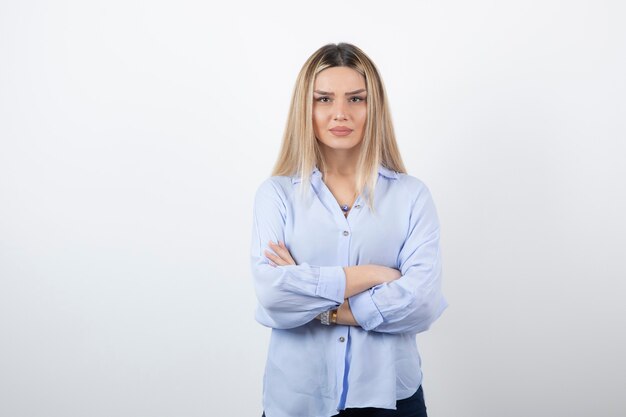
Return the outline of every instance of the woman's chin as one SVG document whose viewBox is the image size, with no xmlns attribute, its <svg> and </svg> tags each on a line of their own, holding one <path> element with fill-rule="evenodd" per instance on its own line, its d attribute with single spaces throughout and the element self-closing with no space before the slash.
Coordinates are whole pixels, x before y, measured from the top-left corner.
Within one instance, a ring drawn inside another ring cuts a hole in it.
<svg viewBox="0 0 626 417">
<path fill-rule="evenodd" d="M 324 147 L 330 150 L 348 150 L 356 148 L 360 145 L 361 141 L 355 141 L 354 139 L 344 138 L 334 138 L 336 139 L 321 141 L 318 139 L 319 143 Z"/>
</svg>

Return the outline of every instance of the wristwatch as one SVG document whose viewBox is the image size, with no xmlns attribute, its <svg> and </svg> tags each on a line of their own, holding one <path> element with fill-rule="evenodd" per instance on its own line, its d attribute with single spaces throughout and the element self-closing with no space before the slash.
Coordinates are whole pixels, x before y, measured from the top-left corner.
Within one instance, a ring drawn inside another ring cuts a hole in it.
<svg viewBox="0 0 626 417">
<path fill-rule="evenodd" d="M 319 315 L 321 322 L 323 325 L 327 325 L 336 324 L 337 320 L 337 309 L 332 309 L 334 310 L 330 310 L 323 312 Z"/>
</svg>

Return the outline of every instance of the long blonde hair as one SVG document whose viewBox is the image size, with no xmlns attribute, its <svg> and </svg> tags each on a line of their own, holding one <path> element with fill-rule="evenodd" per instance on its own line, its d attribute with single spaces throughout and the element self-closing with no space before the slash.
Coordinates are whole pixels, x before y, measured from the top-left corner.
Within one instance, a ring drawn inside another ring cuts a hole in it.
<svg viewBox="0 0 626 417">
<path fill-rule="evenodd" d="M 326 171 L 325 162 L 314 133 L 312 119 L 312 109 L 314 82 L 317 74 L 326 68 L 342 66 L 352 68 L 364 76 L 366 82 L 367 98 L 367 117 L 364 135 L 361 145 L 361 152 L 357 163 L 356 186 L 357 195 L 367 191 L 367 205 L 373 210 L 374 193 L 368 190 L 375 190 L 379 164 L 398 172 L 407 173 L 398 149 L 383 82 L 373 62 L 361 49 L 349 43 L 325 44 L 310 56 L 299 72 L 293 92 L 288 117 L 278 158 L 271 175 L 299 176 L 301 180 L 301 192 L 310 189 L 311 174 L 316 164 L 321 173 Z"/>
</svg>

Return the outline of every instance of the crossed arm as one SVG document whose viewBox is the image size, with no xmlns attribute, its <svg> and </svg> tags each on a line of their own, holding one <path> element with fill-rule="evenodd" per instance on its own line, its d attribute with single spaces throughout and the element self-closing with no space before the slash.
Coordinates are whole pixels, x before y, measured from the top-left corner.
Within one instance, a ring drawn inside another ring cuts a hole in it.
<svg viewBox="0 0 626 417">
<path fill-rule="evenodd" d="M 319 314 L 332 308 L 338 308 L 338 324 L 361 326 L 362 330 L 389 333 L 418 333 L 429 328 L 447 306 L 447 302 L 441 290 L 441 258 L 439 248 L 439 224 L 435 208 L 429 192 L 425 185 L 412 177 L 405 177 L 407 192 L 415 196 L 410 210 L 407 236 L 398 254 L 397 269 L 379 265 L 360 265 L 343 267 L 336 265 L 311 265 L 301 260 L 297 265 L 283 242 L 276 243 L 284 234 L 288 198 L 279 184 L 270 178 L 259 187 L 255 197 L 250 258 L 256 294 L 259 302 L 255 314 L 256 320 L 265 326 L 277 329 L 290 329 L 309 323 Z"/>
<path fill-rule="evenodd" d="M 383 266 L 369 264 L 371 265 L 363 265 L 344 267 L 346 279 L 346 286 L 344 296 L 344 302 L 338 307 L 337 314 L 337 324 L 359 326 L 352 313 L 348 299 L 350 297 L 367 290 L 377 285 L 395 280 L 402 276 L 399 270 Z M 297 265 L 282 240 L 277 243 L 271 241 L 267 244 L 273 252 L 264 249 L 264 254 L 270 261 L 270 263 L 273 267 L 287 265 Z"/>
</svg>

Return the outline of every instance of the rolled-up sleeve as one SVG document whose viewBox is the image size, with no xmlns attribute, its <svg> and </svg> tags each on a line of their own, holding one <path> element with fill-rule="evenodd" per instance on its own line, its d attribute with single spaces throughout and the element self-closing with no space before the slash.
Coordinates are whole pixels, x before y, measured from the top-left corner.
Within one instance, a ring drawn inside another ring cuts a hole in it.
<svg viewBox="0 0 626 417">
<path fill-rule="evenodd" d="M 416 195 L 411 210 L 408 234 L 398 256 L 398 267 L 402 276 L 395 281 L 375 286 L 367 291 L 355 295 L 349 298 L 350 307 L 355 319 L 363 329 L 380 332 L 393 333 L 417 333 L 427 330 L 449 305 L 442 292 L 442 278 L 439 222 L 434 203 L 429 190 L 421 181 L 415 180 L 410 191 Z"/>
<path fill-rule="evenodd" d="M 308 323 L 320 313 L 340 305 L 344 300 L 346 281 L 345 272 L 342 266 L 325 266 L 311 265 L 304 261 L 297 265 L 272 266 L 263 252 L 271 241 L 284 240 L 285 217 L 286 213 L 284 195 L 279 185 L 270 178 L 261 184 L 255 195 L 251 244 L 251 267 L 255 290 L 259 303 L 257 307 L 256 318 L 258 322 L 268 327 L 283 329 L 296 327 Z"/>
</svg>

